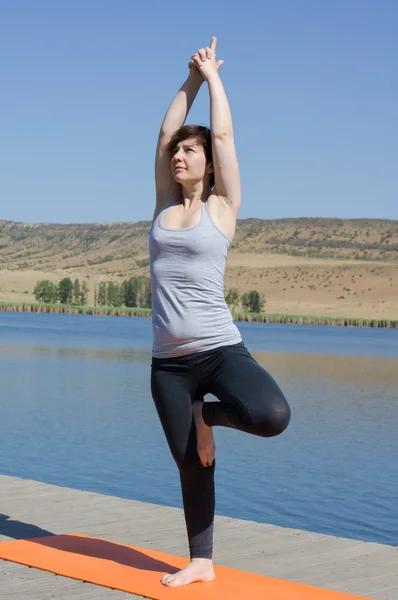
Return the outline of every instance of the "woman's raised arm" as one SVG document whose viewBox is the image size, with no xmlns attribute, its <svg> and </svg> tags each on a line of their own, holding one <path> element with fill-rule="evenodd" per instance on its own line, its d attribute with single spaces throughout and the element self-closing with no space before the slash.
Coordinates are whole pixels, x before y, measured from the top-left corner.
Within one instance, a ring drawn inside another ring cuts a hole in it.
<svg viewBox="0 0 398 600">
<path fill-rule="evenodd" d="M 224 199 L 237 215 L 241 200 L 240 177 L 238 161 L 235 147 L 231 113 L 226 93 L 218 72 L 221 61 L 216 62 L 216 38 L 213 36 L 210 47 L 200 50 L 191 58 L 208 84 L 210 97 L 210 126 L 212 138 L 212 147 L 215 184 L 215 193 Z"/>
<path fill-rule="evenodd" d="M 188 77 L 169 106 L 160 129 L 156 151 L 155 166 L 156 200 L 157 208 L 167 202 L 171 202 L 177 199 L 180 191 L 180 185 L 174 179 L 171 172 L 170 163 L 170 158 L 167 149 L 167 145 L 175 131 L 181 127 L 184 123 L 191 107 L 203 82 L 203 78 L 196 67 L 190 62 L 190 72 Z"/>
</svg>

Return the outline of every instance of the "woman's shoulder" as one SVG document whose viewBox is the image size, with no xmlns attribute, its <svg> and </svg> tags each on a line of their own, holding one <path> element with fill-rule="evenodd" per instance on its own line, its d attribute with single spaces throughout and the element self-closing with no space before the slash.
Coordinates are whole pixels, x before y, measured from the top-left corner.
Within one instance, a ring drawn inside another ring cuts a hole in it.
<svg viewBox="0 0 398 600">
<path fill-rule="evenodd" d="M 160 214 L 171 206 L 181 203 L 182 198 L 177 198 L 175 194 L 171 193 L 169 195 L 165 195 L 161 200 L 157 200 L 155 208 L 153 215 L 152 224 Z"/>
</svg>

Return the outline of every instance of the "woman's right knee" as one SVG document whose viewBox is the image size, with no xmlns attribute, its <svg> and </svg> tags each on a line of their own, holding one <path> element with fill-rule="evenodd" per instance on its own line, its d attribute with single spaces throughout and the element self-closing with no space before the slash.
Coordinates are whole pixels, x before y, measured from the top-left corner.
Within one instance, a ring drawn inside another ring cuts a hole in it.
<svg viewBox="0 0 398 600">
<path fill-rule="evenodd" d="M 279 403 L 274 409 L 270 420 L 271 434 L 273 436 L 280 435 L 288 427 L 291 417 L 291 412 L 290 407 L 285 398 L 283 396 Z"/>
<path fill-rule="evenodd" d="M 263 435 L 267 437 L 273 437 L 281 434 L 287 427 L 290 421 L 291 415 L 290 407 L 283 394 L 279 390 L 274 392 L 271 394 L 264 394 L 264 397 L 256 403 L 256 408 L 252 414 L 252 425 L 257 429 L 263 431 Z"/>
</svg>

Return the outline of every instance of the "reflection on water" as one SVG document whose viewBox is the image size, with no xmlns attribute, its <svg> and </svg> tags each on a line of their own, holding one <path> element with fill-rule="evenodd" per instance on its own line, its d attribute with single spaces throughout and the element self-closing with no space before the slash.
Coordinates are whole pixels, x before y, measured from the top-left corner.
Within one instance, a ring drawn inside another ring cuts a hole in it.
<svg viewBox="0 0 398 600">
<path fill-rule="evenodd" d="M 221 428 L 216 428 L 217 458 L 216 481 L 218 514 L 397 545 L 396 501 L 398 490 L 398 360 L 391 333 L 387 333 L 389 356 L 383 357 L 383 337 L 378 333 L 372 338 L 377 356 L 342 355 L 346 348 L 360 345 L 361 333 L 353 330 L 355 345 L 343 329 L 339 346 L 337 332 L 333 333 L 333 345 L 341 348 L 340 355 L 328 354 L 330 334 L 324 327 L 303 331 L 290 326 L 269 330 L 251 325 L 244 337 L 255 358 L 272 374 L 284 391 L 292 407 L 292 422 L 282 437 L 263 439 Z M 150 396 L 150 323 L 146 320 L 84 318 L 54 315 L 48 321 L 34 315 L 8 318 L 0 315 L 0 472 L 78 488 L 175 506 L 181 505 L 178 477 Z M 319 353 L 310 353 L 315 346 Z"/>
<path fill-rule="evenodd" d="M 117 361 L 140 362 L 146 364 L 150 363 L 151 359 L 151 354 L 150 350 L 98 350 L 91 348 L 84 348 L 58 347 L 46 346 L 42 347 L 38 346 L 18 346 L 18 356 L 43 354 L 49 356 L 51 355 L 63 357 L 80 357 L 103 360 Z M 0 346 L 0 353 L 9 354 L 11 350 L 9 346 Z"/>
<path fill-rule="evenodd" d="M 325 355 L 289 353 L 266 352 L 252 351 L 252 354 L 259 363 L 271 372 L 275 370 L 281 373 L 305 379 L 330 379 L 334 382 L 351 382 L 361 386 L 368 382 L 373 385 L 379 381 L 383 386 L 391 386 L 396 390 L 398 382 L 398 359 L 390 358 Z M 151 350 L 118 349 L 99 350 L 88 347 L 84 348 L 41 346 L 28 346 L 18 345 L 18 356 L 33 354 L 53 355 L 63 357 L 81 357 L 101 360 L 134 362 L 148 365 L 151 360 Z M 0 345 L 0 354 L 8 354 L 12 351 L 10 346 Z"/>
<path fill-rule="evenodd" d="M 281 353 L 258 352 L 254 350 L 253 355 L 259 363 L 269 370 L 276 370 L 281 373 L 299 378 L 328 381 L 338 384 L 338 382 L 348 382 L 362 386 L 367 383 L 373 386 L 377 381 L 384 386 L 391 386 L 397 391 L 398 379 L 398 359 L 361 356 L 347 356 L 329 355 Z"/>
</svg>

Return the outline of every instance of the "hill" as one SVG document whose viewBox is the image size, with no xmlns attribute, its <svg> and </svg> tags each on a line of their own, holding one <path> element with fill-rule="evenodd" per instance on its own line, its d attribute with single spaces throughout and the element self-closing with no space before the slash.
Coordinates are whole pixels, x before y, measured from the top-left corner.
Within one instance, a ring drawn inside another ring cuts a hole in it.
<svg viewBox="0 0 398 600">
<path fill-rule="evenodd" d="M 237 287 L 240 293 L 256 288 L 266 296 L 266 312 L 396 319 L 398 314 L 398 221 L 362 219 L 293 218 L 276 220 L 247 219 L 238 221 L 236 236 L 230 251 L 226 274 L 226 289 Z M 104 280 L 120 281 L 136 274 L 149 274 L 149 262 L 147 246 L 150 222 L 71 224 L 35 224 L 0 221 L 0 300 L 23 301 L 33 300 L 32 292 L 37 279 L 48 279 L 57 282 L 64 277 L 86 279 L 92 300 L 95 285 Z"/>
</svg>

